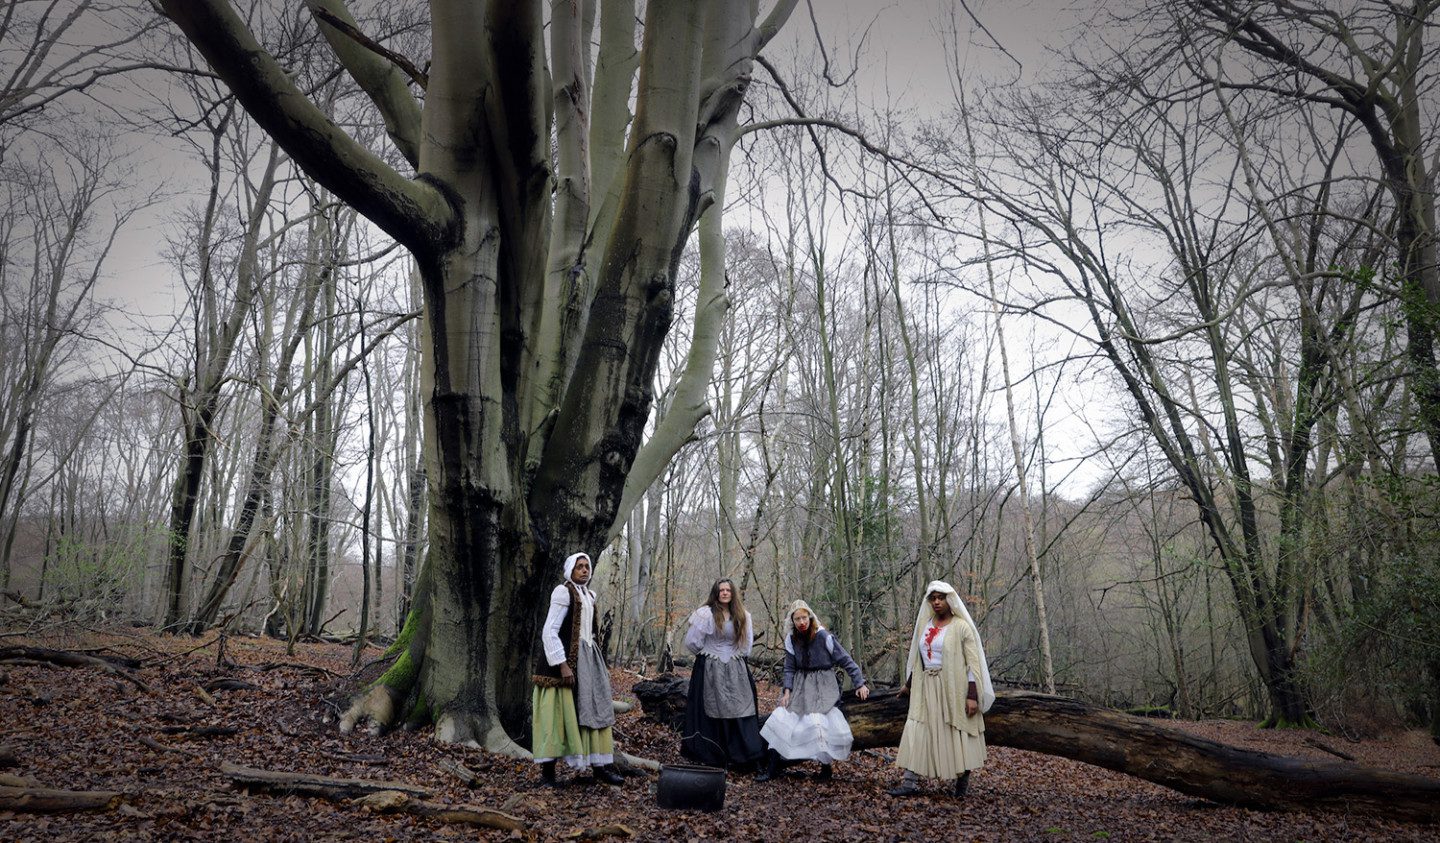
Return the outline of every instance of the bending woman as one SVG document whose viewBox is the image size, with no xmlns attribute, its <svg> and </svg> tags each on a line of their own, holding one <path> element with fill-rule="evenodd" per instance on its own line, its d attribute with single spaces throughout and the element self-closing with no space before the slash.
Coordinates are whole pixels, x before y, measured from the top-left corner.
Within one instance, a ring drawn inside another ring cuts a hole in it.
<svg viewBox="0 0 1440 843">
<path fill-rule="evenodd" d="M 825 782 L 832 778 L 832 762 L 847 758 L 854 739 L 844 715 L 836 707 L 841 691 L 833 668 L 840 666 L 849 674 L 859 700 L 867 699 L 869 692 L 860 667 L 828 630 L 823 627 L 809 606 L 802 600 L 796 600 L 788 610 L 792 629 L 786 637 L 782 695 L 780 706 L 771 713 L 760 733 L 769 745 L 768 768 L 755 781 L 766 781 L 776 776 L 783 761 L 817 760 L 821 766 L 817 779 Z"/>
<path fill-rule="evenodd" d="M 532 697 L 532 743 L 534 760 L 541 765 L 541 784 L 556 786 L 556 760 L 562 758 L 575 769 L 591 768 L 595 781 L 615 785 L 624 781 L 613 767 L 613 724 L 615 720 L 609 671 L 595 642 L 597 613 L 594 593 L 588 586 L 592 573 L 592 562 L 586 553 L 575 553 L 566 559 L 564 568 L 566 580 L 552 591 L 549 610 L 541 634 L 543 652 L 536 664 Z"/>
<path fill-rule="evenodd" d="M 750 769 L 764 757 L 765 749 L 759 730 L 755 684 L 746 661 L 753 644 L 753 624 L 731 580 L 722 578 L 713 585 L 706 603 L 691 614 L 683 645 L 696 656 L 690 681 L 681 751 L 687 759 L 711 766 Z"/>
<path fill-rule="evenodd" d="M 903 783 L 887 792 L 892 796 L 906 796 L 919 793 L 919 776 L 954 781 L 954 795 L 961 798 L 967 792 L 970 771 L 982 766 L 986 758 L 983 716 L 995 699 L 979 632 L 954 587 L 938 579 L 927 586 L 926 598 L 918 613 L 907 664 L 908 677 L 901 692 L 909 692 L 909 707 L 896 764 L 905 769 Z"/>
</svg>

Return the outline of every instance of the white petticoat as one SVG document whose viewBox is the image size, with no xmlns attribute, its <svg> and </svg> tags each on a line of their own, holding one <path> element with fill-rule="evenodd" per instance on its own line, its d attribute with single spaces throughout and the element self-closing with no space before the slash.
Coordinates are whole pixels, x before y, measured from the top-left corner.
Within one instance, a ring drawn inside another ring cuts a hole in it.
<svg viewBox="0 0 1440 843">
<path fill-rule="evenodd" d="M 787 760 L 813 760 L 825 763 L 844 760 L 848 757 L 853 741 L 853 735 L 843 714 L 833 706 L 827 712 L 797 715 L 782 706 L 770 713 L 760 733 L 771 749 Z"/>
</svg>

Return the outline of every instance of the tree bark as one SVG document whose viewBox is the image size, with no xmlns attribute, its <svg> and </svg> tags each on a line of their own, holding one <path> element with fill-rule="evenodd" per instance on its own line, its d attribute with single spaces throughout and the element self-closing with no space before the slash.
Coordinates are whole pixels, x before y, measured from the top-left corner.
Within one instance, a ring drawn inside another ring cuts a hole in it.
<svg viewBox="0 0 1440 843">
<path fill-rule="evenodd" d="M 509 735 L 525 735 L 530 702 L 526 676 L 547 591 L 565 553 L 578 548 L 598 549 L 622 512 L 619 503 L 646 426 L 660 351 L 672 320 L 677 257 L 725 164 L 703 132 L 732 120 L 749 83 L 746 60 L 772 35 L 783 15 L 756 29 L 752 2 L 716 0 L 702 17 L 684 0 L 648 2 L 631 136 L 588 141 L 603 159 L 593 182 L 586 176 L 586 79 L 593 12 L 587 3 L 555 2 L 551 19 L 559 57 L 548 72 L 540 4 L 484 4 L 446 0 L 431 2 L 431 64 L 427 75 L 416 179 L 406 179 L 365 150 L 301 93 L 225 2 L 164 0 L 164 6 L 243 104 L 306 172 L 408 247 L 417 260 L 424 298 L 422 385 L 429 538 L 412 609 L 392 653 L 396 660 L 377 684 L 342 719 L 342 730 L 365 718 L 388 728 L 399 720 L 435 723 L 437 739 L 521 754 Z M 623 126 L 629 91 L 624 30 L 634 24 L 624 2 L 606 8 L 602 46 L 608 71 L 596 84 L 596 124 Z M 703 77 L 701 57 L 715 51 L 734 58 L 716 80 Z M 717 18 L 751 31 L 749 37 L 725 39 Z M 552 141 L 564 159 L 556 171 L 550 161 Z M 615 203 L 595 203 L 595 191 L 614 193 Z M 393 83 L 376 77 L 372 97 Z M 547 331 L 564 342 L 547 346 Z"/>
</svg>

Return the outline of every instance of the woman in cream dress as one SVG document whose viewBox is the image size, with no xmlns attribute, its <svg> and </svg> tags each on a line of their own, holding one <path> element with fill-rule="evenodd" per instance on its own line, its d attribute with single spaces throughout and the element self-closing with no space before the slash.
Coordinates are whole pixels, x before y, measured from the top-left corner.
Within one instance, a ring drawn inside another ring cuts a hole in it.
<svg viewBox="0 0 1440 843">
<path fill-rule="evenodd" d="M 903 783 L 887 792 L 897 797 L 920 793 L 919 777 L 954 780 L 954 795 L 961 798 L 967 791 L 970 771 L 982 766 L 986 758 L 983 716 L 995 699 L 979 632 L 954 587 L 938 579 L 927 586 L 925 600 L 918 613 L 907 664 L 908 676 L 903 690 L 910 695 L 909 708 L 896 763 L 905 770 Z"/>
</svg>

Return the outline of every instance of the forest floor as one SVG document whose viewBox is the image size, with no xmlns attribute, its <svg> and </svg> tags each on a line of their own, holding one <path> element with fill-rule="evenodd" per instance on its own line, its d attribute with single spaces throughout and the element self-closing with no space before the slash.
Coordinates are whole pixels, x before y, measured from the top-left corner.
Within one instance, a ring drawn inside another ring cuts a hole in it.
<svg viewBox="0 0 1440 843">
<path fill-rule="evenodd" d="M 954 799 L 934 781 L 923 796 L 895 800 L 883 792 L 898 781 L 891 750 L 855 752 L 827 784 L 810 778 L 814 765 L 801 765 L 776 782 L 757 784 L 748 776 L 729 776 L 723 809 L 713 814 L 662 810 L 655 805 L 655 778 L 629 778 L 623 787 L 606 787 L 566 772 L 561 789 L 538 789 L 534 764 L 433 741 L 427 732 L 340 735 L 336 728 L 338 695 L 349 684 L 351 648 L 333 644 L 299 644 L 291 656 L 280 641 L 231 636 L 225 640 L 222 662 L 216 632 L 199 638 L 157 636 L 145 629 L 74 628 L 33 635 L 0 632 L 0 647 L 33 646 L 138 658 L 137 682 L 102 670 L 15 662 L 0 664 L 0 754 L 12 752 L 16 765 L 0 772 L 49 788 L 122 792 L 118 806 L 104 812 L 59 814 L 0 813 L 0 840 L 53 841 L 100 839 L 314 840 L 591 839 L 604 832 L 640 840 L 1183 840 L 1436 840 L 1440 829 L 1346 814 L 1261 812 L 1215 805 L 1143 781 L 1059 758 L 994 746 L 964 800 Z M 523 832 L 449 824 L 414 815 L 374 813 L 356 803 L 240 790 L 219 770 L 222 762 L 270 770 L 405 782 L 431 791 L 425 801 L 500 810 L 521 820 Z M 1327 735 L 1318 741 L 1355 757 L 1357 764 L 1440 777 L 1440 750 L 1419 730 L 1360 742 Z M 1311 733 L 1262 731 L 1245 722 L 1208 721 L 1180 727 L 1239 747 L 1330 759 Z M 644 717 L 637 706 L 614 727 L 620 748 L 667 764 L 679 762 L 677 735 Z M 616 697 L 628 699 L 637 674 L 615 670 Z M 444 769 L 456 762 L 478 774 L 471 787 Z M 249 683 L 249 688 L 204 690 L 227 677 Z M 776 688 L 763 686 L 762 709 L 774 707 Z"/>
</svg>

